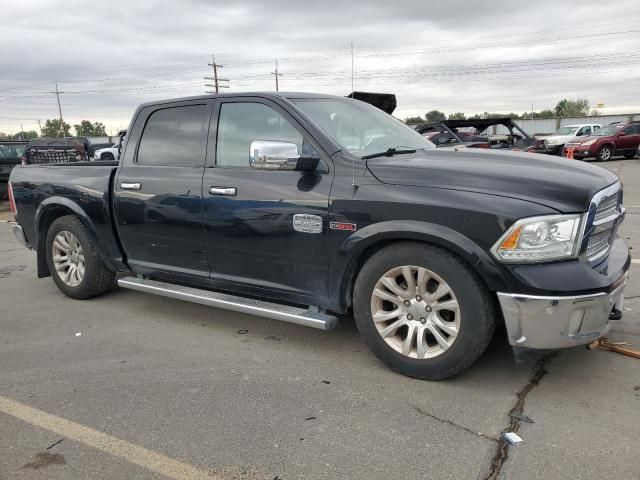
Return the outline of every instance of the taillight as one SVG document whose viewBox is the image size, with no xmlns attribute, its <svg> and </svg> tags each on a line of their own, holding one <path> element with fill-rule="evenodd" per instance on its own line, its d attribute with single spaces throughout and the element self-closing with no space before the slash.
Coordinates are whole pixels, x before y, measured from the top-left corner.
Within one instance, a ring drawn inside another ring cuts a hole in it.
<svg viewBox="0 0 640 480">
<path fill-rule="evenodd" d="M 8 193 L 10 210 L 14 216 L 17 214 L 17 210 L 14 198 L 11 182 L 8 182 Z"/>
</svg>

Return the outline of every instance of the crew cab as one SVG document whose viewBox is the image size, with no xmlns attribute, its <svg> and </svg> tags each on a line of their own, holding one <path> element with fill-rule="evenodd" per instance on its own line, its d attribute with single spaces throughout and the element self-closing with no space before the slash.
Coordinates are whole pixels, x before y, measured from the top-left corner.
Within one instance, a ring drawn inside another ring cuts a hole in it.
<svg viewBox="0 0 640 480">
<path fill-rule="evenodd" d="M 569 141 L 577 141 L 576 137 L 585 137 L 597 134 L 601 127 L 601 124 L 578 124 L 574 125 L 569 125 L 561 127 L 553 134 L 544 138 L 545 153 L 563 155 L 564 145 Z"/>
<path fill-rule="evenodd" d="M 524 153 L 483 149 L 437 149 L 427 139 L 384 112 L 358 100 L 323 95 L 283 92 L 203 96 L 143 104 L 135 111 L 118 161 L 16 166 L 11 175 L 11 204 L 16 220 L 13 229 L 19 241 L 35 251 L 38 277 L 50 276 L 63 294 L 82 300 L 102 294 L 115 285 L 149 293 L 239 311 L 326 330 L 336 325 L 338 314 L 352 314 L 365 342 L 384 363 L 404 374 L 422 379 L 439 379 L 454 375 L 471 366 L 487 347 L 497 325 L 506 328 L 508 340 L 518 354 L 527 349 L 554 349 L 583 345 L 605 333 L 622 314 L 623 292 L 630 264 L 629 250 L 616 231 L 624 216 L 621 184 L 615 175 L 597 166 Z"/>
<path fill-rule="evenodd" d="M 567 155 L 569 149 L 573 150 L 573 158 L 580 160 L 588 158 L 594 158 L 599 161 L 609 161 L 616 155 L 621 155 L 627 159 L 631 159 L 636 155 L 636 151 L 640 145 L 640 121 L 626 123 L 622 122 L 608 125 L 604 127 L 591 136 L 578 138 L 567 142 L 564 148 L 564 154 Z"/>
</svg>

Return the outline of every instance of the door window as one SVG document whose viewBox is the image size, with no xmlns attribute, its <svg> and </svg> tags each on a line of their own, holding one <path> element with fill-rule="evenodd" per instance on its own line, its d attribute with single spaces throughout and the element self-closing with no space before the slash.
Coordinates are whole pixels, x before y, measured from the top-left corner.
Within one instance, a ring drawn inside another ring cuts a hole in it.
<svg viewBox="0 0 640 480">
<path fill-rule="evenodd" d="M 577 136 L 581 136 L 590 135 L 591 133 L 591 127 L 582 127 L 577 134 Z"/>
<path fill-rule="evenodd" d="M 266 141 L 277 141 L 293 143 L 298 147 L 298 151 L 303 153 L 303 136 L 285 117 L 271 107 L 259 103 L 242 102 L 238 103 L 222 103 L 220 110 L 217 135 L 216 166 L 239 167 L 249 167 L 250 146 L 253 141 L 261 140 Z"/>
<path fill-rule="evenodd" d="M 204 165 L 204 144 L 206 136 L 207 105 L 190 105 L 162 109 L 154 111 L 148 118 L 141 138 L 137 156 L 137 163 L 144 165 L 177 166 L 195 167 Z"/>
</svg>

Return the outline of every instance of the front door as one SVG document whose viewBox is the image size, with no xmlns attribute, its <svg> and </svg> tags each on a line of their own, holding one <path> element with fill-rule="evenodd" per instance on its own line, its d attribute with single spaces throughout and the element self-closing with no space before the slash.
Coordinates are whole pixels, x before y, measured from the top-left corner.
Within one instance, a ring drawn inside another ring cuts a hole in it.
<svg viewBox="0 0 640 480">
<path fill-rule="evenodd" d="M 199 101 L 148 107 L 140 112 L 136 125 L 144 125 L 131 133 L 115 183 L 115 199 L 117 228 L 129 265 L 138 273 L 167 272 L 208 277 L 209 269 L 205 252 L 202 218 L 202 178 L 205 160 L 207 134 L 212 102 Z"/>
<path fill-rule="evenodd" d="M 320 149 L 287 112 L 274 103 L 267 100 L 229 99 L 217 100 L 211 122 L 210 145 L 203 183 L 204 218 L 207 254 L 212 278 L 220 281 L 306 297 L 326 297 L 328 278 L 327 234 L 328 203 L 332 180 L 329 158 L 324 157 L 316 172 L 310 173 L 288 170 L 261 170 L 252 168 L 249 163 L 250 145 L 254 140 L 283 141 L 296 144 L 300 153 L 319 153 Z M 218 132 L 215 149 L 213 144 L 214 132 Z"/>
</svg>

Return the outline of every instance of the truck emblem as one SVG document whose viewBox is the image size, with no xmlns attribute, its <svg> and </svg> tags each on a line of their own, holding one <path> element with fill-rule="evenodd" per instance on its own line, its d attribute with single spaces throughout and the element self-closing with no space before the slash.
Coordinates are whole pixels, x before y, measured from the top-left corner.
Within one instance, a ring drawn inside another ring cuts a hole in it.
<svg viewBox="0 0 640 480">
<path fill-rule="evenodd" d="M 337 222 L 331 222 L 330 224 L 330 228 L 335 230 L 352 231 L 356 231 L 357 227 L 357 225 L 353 223 Z"/>
<path fill-rule="evenodd" d="M 302 214 L 295 214 L 293 217 L 293 226 L 294 230 L 299 232 L 306 233 L 321 233 L 323 229 L 323 222 L 322 217 L 316 215 Z"/>
</svg>

